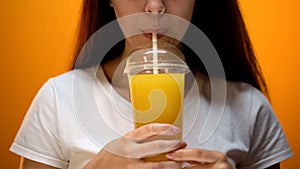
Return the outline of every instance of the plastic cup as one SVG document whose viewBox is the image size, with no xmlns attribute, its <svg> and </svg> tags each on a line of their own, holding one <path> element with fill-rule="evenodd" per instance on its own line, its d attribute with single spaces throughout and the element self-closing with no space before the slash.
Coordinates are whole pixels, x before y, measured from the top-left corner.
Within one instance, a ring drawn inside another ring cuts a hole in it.
<svg viewBox="0 0 300 169">
<path fill-rule="evenodd" d="M 185 74 L 189 72 L 189 68 L 183 60 L 183 56 L 181 52 L 174 47 L 169 48 L 154 50 L 151 48 L 140 49 L 136 50 L 129 55 L 126 62 L 126 66 L 124 72 L 128 75 L 130 90 L 130 97 L 132 105 L 135 129 L 137 128 L 150 123 L 165 123 L 172 124 L 182 129 L 182 116 L 184 103 L 184 82 Z M 167 160 L 164 153 L 145 158 L 146 161 L 162 161 Z M 169 139 L 182 140 L 182 132 L 177 135 L 175 136 L 162 137 L 159 136 L 155 139 Z"/>
</svg>

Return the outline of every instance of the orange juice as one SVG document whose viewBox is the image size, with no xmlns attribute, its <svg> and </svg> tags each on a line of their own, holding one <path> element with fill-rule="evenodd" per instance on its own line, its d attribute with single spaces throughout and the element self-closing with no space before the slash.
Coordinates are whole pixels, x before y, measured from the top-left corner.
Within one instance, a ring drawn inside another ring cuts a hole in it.
<svg viewBox="0 0 300 169">
<path fill-rule="evenodd" d="M 131 75 L 129 76 L 130 92 L 131 101 L 133 106 L 135 125 L 135 129 L 149 123 L 169 123 L 182 128 L 182 112 L 183 108 L 184 88 L 184 73 L 163 73 L 161 74 L 143 74 Z M 159 161 L 166 160 L 164 155 L 160 155 L 146 158 L 147 161 Z M 169 137 L 166 139 L 181 139 L 182 135 L 181 133 L 175 136 Z"/>
</svg>

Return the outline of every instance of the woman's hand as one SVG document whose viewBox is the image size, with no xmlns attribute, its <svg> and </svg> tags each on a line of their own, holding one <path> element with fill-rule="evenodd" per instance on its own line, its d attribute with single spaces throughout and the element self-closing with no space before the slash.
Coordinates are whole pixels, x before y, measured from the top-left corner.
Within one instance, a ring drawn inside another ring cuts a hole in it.
<svg viewBox="0 0 300 169">
<path fill-rule="evenodd" d="M 169 124 L 162 124 L 155 123 L 146 125 L 130 132 L 121 138 L 111 142 L 107 145 L 91 160 L 88 163 L 83 169 L 109 169 L 113 168 L 124 169 L 138 169 L 136 168 L 151 169 L 155 168 L 164 169 L 172 169 L 177 168 L 181 166 L 181 162 L 174 161 L 154 162 L 145 162 L 142 158 L 149 156 L 173 151 L 181 148 L 185 148 L 186 144 L 180 140 L 157 140 L 157 136 L 167 137 L 176 135 L 182 131 L 178 128 Z"/>
<path fill-rule="evenodd" d="M 171 153 L 167 154 L 167 158 L 174 161 L 182 162 L 186 162 L 191 164 L 183 169 L 236 169 L 236 168 L 232 162 L 226 155 L 222 153 L 217 151 L 200 149 L 194 148 L 189 148 L 185 149 L 180 149 Z"/>
</svg>

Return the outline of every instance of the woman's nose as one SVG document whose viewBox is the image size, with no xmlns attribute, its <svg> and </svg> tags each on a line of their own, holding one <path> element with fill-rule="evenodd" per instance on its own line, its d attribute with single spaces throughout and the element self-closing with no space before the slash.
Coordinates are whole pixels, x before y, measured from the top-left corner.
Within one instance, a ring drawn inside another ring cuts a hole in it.
<svg viewBox="0 0 300 169">
<path fill-rule="evenodd" d="M 147 13 L 156 14 L 160 14 L 165 13 L 165 9 L 166 10 L 164 2 L 163 1 L 165 0 L 147 0 L 147 3 L 145 7 L 145 12 Z"/>
</svg>

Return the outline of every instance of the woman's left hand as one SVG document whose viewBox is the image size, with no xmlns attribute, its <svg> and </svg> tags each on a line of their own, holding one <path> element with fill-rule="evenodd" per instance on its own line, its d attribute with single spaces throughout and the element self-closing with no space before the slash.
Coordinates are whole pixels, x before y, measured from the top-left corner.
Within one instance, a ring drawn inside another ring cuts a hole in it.
<svg viewBox="0 0 300 169">
<path fill-rule="evenodd" d="M 237 169 L 234 165 L 226 155 L 222 153 L 217 151 L 200 149 L 194 148 L 189 148 L 185 149 L 180 149 L 171 153 L 167 154 L 167 158 L 174 161 L 186 162 L 190 164 L 190 165 L 185 167 L 184 169 Z"/>
</svg>

